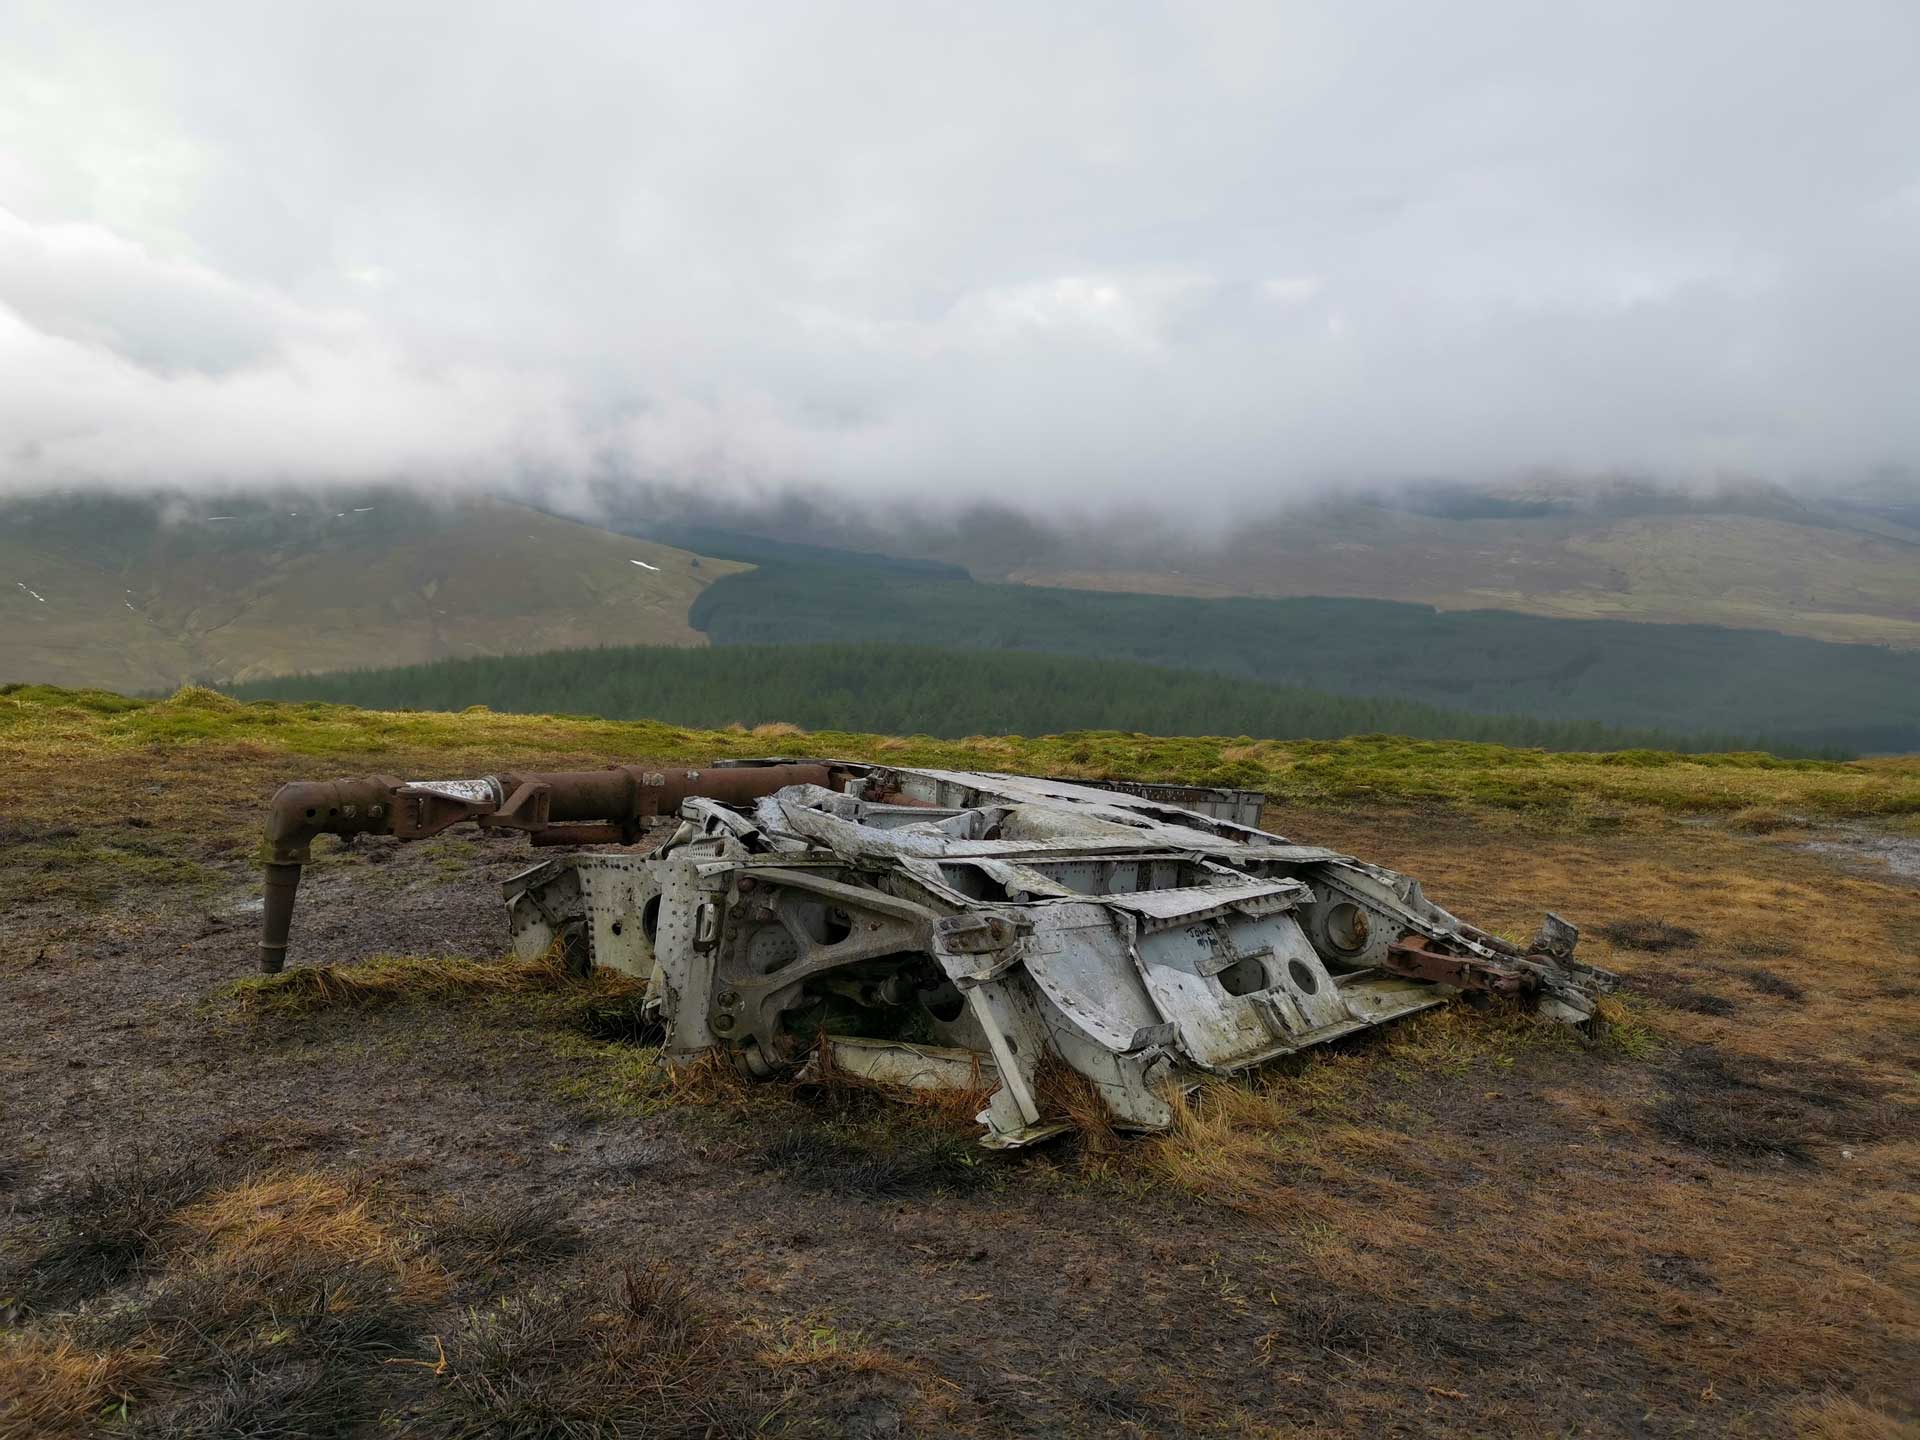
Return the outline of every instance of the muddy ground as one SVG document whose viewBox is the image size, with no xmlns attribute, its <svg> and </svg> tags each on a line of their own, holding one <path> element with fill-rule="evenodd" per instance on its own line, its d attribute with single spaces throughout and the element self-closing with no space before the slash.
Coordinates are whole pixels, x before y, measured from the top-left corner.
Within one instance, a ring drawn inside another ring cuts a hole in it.
<svg viewBox="0 0 1920 1440">
<path fill-rule="evenodd" d="M 1616 1039 L 1588 1050 L 1523 1018 L 1447 1011 L 1285 1069 L 1259 1097 L 1259 1115 L 1208 1116 L 1169 1141 L 1064 1141 L 1034 1156 L 976 1156 L 936 1118 L 838 1093 L 648 1080 L 649 1052 L 608 1007 L 564 992 L 441 992 L 282 1014 L 229 992 L 253 965 L 255 873 L 233 829 L 196 826 L 179 764 L 95 819 L 1 818 L 0 1299 L 13 1356 L 102 1366 L 62 1418 L 58 1399 L 0 1414 L 0 1433 L 556 1435 L 1896 1435 L 1920 1403 L 1916 1306 L 1920 899 L 1909 877 L 1841 865 L 1782 840 L 1670 824 L 1562 835 L 1550 821 L 1449 814 L 1269 812 L 1269 827 L 1421 874 L 1434 898 L 1481 923 L 1522 934 L 1549 904 L 1589 932 L 1583 955 L 1630 977 Z M 501 957 L 500 880 L 532 861 L 512 841 L 444 839 L 410 847 L 370 841 L 315 865 L 300 898 L 293 964 L 354 964 L 375 955 Z M 227 1330 L 194 1315 L 194 1284 L 230 1237 L 192 1207 L 252 1194 L 278 1176 L 339 1185 L 383 1236 L 384 1299 L 266 1300 Z M 90 1275 L 59 1263 L 99 1228 L 102 1176 L 139 1192 L 156 1218 Z M 391 1320 L 358 1340 L 321 1337 L 307 1312 Z M 632 1381 L 630 1339 L 672 1372 L 655 1395 Z M 259 766 L 261 799 L 295 762 Z M 90 776 L 73 775 L 72 812 L 87 810 Z M 633 1296 L 678 1275 L 691 1290 Z"/>
</svg>

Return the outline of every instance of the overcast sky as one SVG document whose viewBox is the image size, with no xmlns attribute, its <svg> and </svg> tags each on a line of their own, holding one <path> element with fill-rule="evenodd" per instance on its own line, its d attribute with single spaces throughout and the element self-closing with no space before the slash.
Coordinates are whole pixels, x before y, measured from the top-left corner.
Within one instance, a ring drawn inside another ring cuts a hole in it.
<svg viewBox="0 0 1920 1440">
<path fill-rule="evenodd" d="M 0 0 L 0 486 L 402 479 L 487 486 L 614 477 L 932 493 L 1070 506 L 1091 496 L 1241 502 L 1356 481 L 1493 477 L 1535 469 L 1839 481 L 1920 457 L 1920 5 L 1703 0 L 1199 5 L 676 4 L 26 3 Z"/>
</svg>

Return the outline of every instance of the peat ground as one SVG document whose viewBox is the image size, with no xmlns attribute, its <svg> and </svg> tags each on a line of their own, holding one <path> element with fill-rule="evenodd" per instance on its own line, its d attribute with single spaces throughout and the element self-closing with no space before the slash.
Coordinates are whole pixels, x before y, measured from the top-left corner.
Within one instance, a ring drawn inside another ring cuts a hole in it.
<svg viewBox="0 0 1920 1440">
<path fill-rule="evenodd" d="M 1492 929 L 1524 934 L 1549 906 L 1585 929 L 1582 954 L 1630 979 L 1612 1039 L 1593 1050 L 1525 1017 L 1451 1007 L 1280 1067 L 1258 1085 L 1201 1091 L 1171 1136 L 1116 1142 L 1095 1133 L 1012 1158 L 977 1153 L 944 1115 L 867 1096 L 662 1072 L 620 991 L 530 972 L 482 986 L 462 967 L 396 964 L 363 993 L 313 997 L 251 987 L 256 807 L 287 777 L 396 769 L 393 753 L 321 761 L 228 740 L 9 758 L 0 807 L 0 1435 L 276 1435 L 1908 1435 L 1919 1398 L 1920 892 L 1904 877 L 1811 854 L 1791 826 L 1758 835 L 1670 818 L 1410 808 L 1270 809 L 1268 827 L 1416 873 L 1438 901 Z M 356 965 L 376 956 L 502 959 L 498 881 L 531 860 L 513 841 L 445 838 L 329 851 L 303 885 L 292 963 Z"/>
</svg>

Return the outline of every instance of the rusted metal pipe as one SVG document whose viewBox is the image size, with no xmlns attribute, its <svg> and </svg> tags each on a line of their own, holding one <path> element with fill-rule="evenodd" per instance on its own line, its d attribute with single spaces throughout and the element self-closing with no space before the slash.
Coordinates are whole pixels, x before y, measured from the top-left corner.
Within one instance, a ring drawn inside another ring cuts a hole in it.
<svg viewBox="0 0 1920 1440">
<path fill-rule="evenodd" d="M 261 973 L 274 975 L 282 970 L 288 943 L 294 906 L 302 869 L 299 863 L 269 862 L 265 868 L 262 928 L 258 966 Z"/>
<path fill-rule="evenodd" d="M 387 834 L 403 840 L 424 839 L 469 820 L 485 829 L 522 831 L 534 845 L 633 843 L 648 821 L 676 814 L 685 800 L 697 797 L 741 805 L 796 784 L 833 788 L 833 772 L 824 764 L 781 764 L 695 769 L 623 765 L 590 771 L 506 773 L 470 779 L 410 782 L 387 776 L 288 783 L 271 800 L 264 832 L 268 847 L 259 964 L 262 973 L 278 973 L 284 965 L 302 865 L 310 858 L 312 841 L 322 835 Z"/>
</svg>

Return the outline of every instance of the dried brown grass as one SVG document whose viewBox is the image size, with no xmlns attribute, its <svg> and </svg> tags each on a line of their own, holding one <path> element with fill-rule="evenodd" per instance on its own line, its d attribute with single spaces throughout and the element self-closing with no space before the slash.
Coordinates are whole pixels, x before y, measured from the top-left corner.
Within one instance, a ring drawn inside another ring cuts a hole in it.
<svg viewBox="0 0 1920 1440">
<path fill-rule="evenodd" d="M 472 1311 L 448 1347 L 443 1383 L 453 1413 L 465 1422 L 454 1433 L 565 1437 L 738 1433 L 751 1428 L 752 1416 L 741 1413 L 741 1398 L 730 1392 L 725 1360 L 732 1343 L 731 1329 L 705 1302 L 696 1283 L 681 1270 L 656 1262 L 627 1266 L 608 1278 L 511 1297 L 485 1310 Z"/>
<path fill-rule="evenodd" d="M 745 1322 L 715 1306 L 711 1292 L 679 1261 L 656 1260 L 625 1266 L 611 1276 L 519 1295 L 474 1313 L 450 1344 L 443 1385 L 456 1416 L 468 1423 L 456 1433 L 554 1437 L 747 1435 L 761 1432 L 786 1413 L 856 1384 L 865 1393 L 877 1384 L 896 1394 L 914 1433 L 940 1411 L 947 1398 L 923 1366 L 840 1329 L 825 1315 L 777 1323 Z"/>
<path fill-rule="evenodd" d="M 1147 1142 L 1143 1151 L 1147 1171 L 1185 1193 L 1256 1218 L 1277 1219 L 1286 1209 L 1286 1187 L 1278 1182 L 1277 1168 L 1281 1158 L 1275 1114 L 1265 1098 L 1247 1086 L 1227 1082 L 1205 1085 L 1192 1094 L 1177 1090 L 1166 1096 L 1173 1116 L 1169 1130 Z"/>
<path fill-rule="evenodd" d="M 231 989 L 237 1008 L 244 1013 L 302 1015 L 332 1008 L 361 1008 L 410 1000 L 568 990 L 585 992 L 602 997 L 639 994 L 645 984 L 629 975 L 601 967 L 583 979 L 572 974 L 555 954 L 528 960 L 479 961 L 461 958 L 383 957 L 352 965 L 299 967 L 274 976 L 253 977 L 236 983 Z"/>
<path fill-rule="evenodd" d="M 1357 823 L 1323 816 L 1289 827 L 1322 843 L 1369 850 L 1381 862 L 1421 875 L 1430 894 L 1504 933 L 1523 933 L 1548 906 L 1587 927 L 1586 959 L 1692 988 L 1747 981 L 1750 955 L 1765 953 L 1772 977 L 1729 1014 L 1699 1014 L 1657 987 L 1632 1009 L 1659 1034 L 1645 1055 L 1543 1050 L 1456 1006 L 1368 1041 L 1344 1061 L 1370 1079 L 1355 1090 L 1360 1115 L 1381 1114 L 1404 1157 L 1388 1178 L 1403 1186 L 1394 1211 L 1445 1236 L 1445 1245 L 1395 1246 L 1394 1286 L 1402 1293 L 1474 1293 L 1477 1306 L 1524 1315 L 1539 1337 L 1560 1327 L 1597 1353 L 1631 1357 L 1650 1406 L 1675 1424 L 1722 1425 L 1737 1402 L 1815 1436 L 1903 1434 L 1887 1416 L 1847 1399 L 1800 1403 L 1808 1393 L 1910 1390 L 1900 1359 L 1920 1335 L 1920 1269 L 1901 1253 L 1912 1223 L 1911 1176 L 1920 1165 L 1920 1035 L 1907 986 L 1912 940 L 1920 934 L 1920 896 L 1722 832 L 1581 837 L 1529 835 L 1506 844 L 1440 824 L 1376 825 L 1370 838 L 1342 833 Z M 1249 1099 L 1220 1104 L 1209 1088 L 1157 1158 L 1187 1187 L 1271 1222 L 1279 1199 L 1262 1185 L 1276 1158 Z M 1328 1223 L 1318 1242 L 1344 1261 L 1380 1246 L 1376 1217 L 1322 1157 L 1296 1197 Z M 1651 914 L 1696 932 L 1692 947 L 1659 953 L 1610 941 L 1594 922 Z M 1335 1157 L 1378 1179 L 1377 1161 L 1356 1161 L 1349 1140 Z M 1551 1206 L 1526 1202 L 1550 1186 Z"/>
<path fill-rule="evenodd" d="M 1877 1408 L 1845 1396 L 1833 1395 L 1795 1405 L 1789 1415 L 1797 1440 L 1920 1440 L 1920 1422 L 1910 1418 L 1898 1419 Z"/>
<path fill-rule="evenodd" d="M 755 1362 L 773 1371 L 805 1371 L 811 1381 L 832 1373 L 844 1376 L 877 1375 L 916 1381 L 925 1378 L 923 1368 L 893 1352 L 866 1341 L 861 1335 L 844 1333 L 833 1325 L 830 1317 L 785 1318 L 772 1332 L 763 1333 L 753 1354 Z"/>
<path fill-rule="evenodd" d="M 41 1323 L 0 1342 L 0 1438 L 99 1434 L 134 1416 L 143 1435 L 306 1434 L 301 1427 L 359 1414 L 364 1398 L 355 1371 L 410 1343 L 424 1309 L 445 1297 L 450 1282 L 435 1263 L 416 1254 L 410 1240 L 375 1212 L 370 1199 L 334 1176 L 300 1172 L 244 1179 L 181 1205 L 153 1226 L 148 1281 L 116 1304 Z"/>
<path fill-rule="evenodd" d="M 97 1352 L 82 1347 L 64 1335 L 29 1331 L 0 1334 L 0 1440 L 51 1440 L 98 1435 L 111 1424 L 114 1413 L 131 1402 L 147 1385 L 164 1362 L 157 1350 L 132 1348 Z"/>
<path fill-rule="evenodd" d="M 1043 1057 L 1036 1071 L 1034 1089 L 1043 1117 L 1065 1115 L 1080 1137 L 1086 1155 L 1097 1162 L 1118 1153 L 1120 1145 L 1111 1110 L 1099 1088 L 1093 1081 L 1050 1052 Z"/>
<path fill-rule="evenodd" d="M 172 1224 L 172 1243 L 194 1268 L 251 1277 L 274 1277 L 332 1265 L 361 1265 L 385 1272 L 393 1283 L 393 1299 L 404 1304 L 423 1304 L 439 1298 L 447 1289 L 447 1278 L 434 1262 L 412 1255 L 401 1237 L 373 1212 L 370 1201 L 337 1178 L 319 1173 L 297 1173 L 252 1181 L 222 1191 L 177 1213 Z"/>
</svg>

